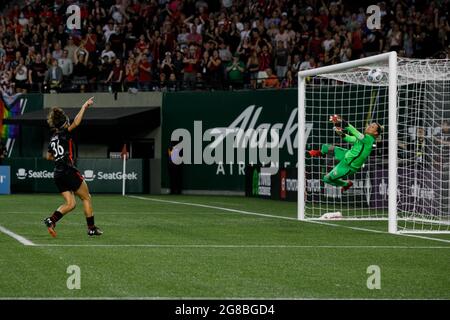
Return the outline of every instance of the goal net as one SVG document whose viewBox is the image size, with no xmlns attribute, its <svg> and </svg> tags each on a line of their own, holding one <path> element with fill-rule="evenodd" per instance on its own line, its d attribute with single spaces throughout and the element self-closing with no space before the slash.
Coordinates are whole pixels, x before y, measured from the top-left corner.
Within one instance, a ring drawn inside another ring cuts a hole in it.
<svg viewBox="0 0 450 320">
<path fill-rule="evenodd" d="M 389 220 L 389 232 L 450 232 L 450 60 L 424 60 L 397 58 L 395 53 L 387 53 L 340 64 L 306 71 L 299 73 L 299 128 L 306 128 L 304 137 L 299 140 L 299 191 L 299 214 L 299 219 L 328 219 Z M 329 121 L 329 116 L 337 113 L 363 134 L 368 125 L 376 121 L 385 128 L 372 146 L 372 150 L 365 163 L 352 174 L 343 177 L 342 181 L 352 181 L 353 186 L 344 192 L 341 186 L 335 186 L 324 182 L 324 177 L 342 160 L 343 156 L 353 145 L 344 141 L 333 129 L 334 124 Z M 311 158 L 307 150 L 323 150 L 323 145 L 335 147 L 325 155 Z"/>
</svg>

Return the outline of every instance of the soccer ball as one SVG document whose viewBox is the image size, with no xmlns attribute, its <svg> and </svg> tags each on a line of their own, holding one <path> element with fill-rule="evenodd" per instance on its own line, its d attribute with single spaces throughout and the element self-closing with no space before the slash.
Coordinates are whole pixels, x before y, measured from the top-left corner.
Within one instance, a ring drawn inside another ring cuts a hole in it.
<svg viewBox="0 0 450 320">
<path fill-rule="evenodd" d="M 381 81 L 383 77 L 383 74 L 380 68 L 375 68 L 377 69 L 373 69 L 369 70 L 368 75 L 368 81 L 371 82 L 376 83 Z"/>
</svg>

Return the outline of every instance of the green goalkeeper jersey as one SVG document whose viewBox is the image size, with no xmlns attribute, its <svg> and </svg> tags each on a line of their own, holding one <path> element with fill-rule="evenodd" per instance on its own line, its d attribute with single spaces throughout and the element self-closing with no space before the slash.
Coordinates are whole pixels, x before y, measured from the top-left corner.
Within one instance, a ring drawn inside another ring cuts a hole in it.
<svg viewBox="0 0 450 320">
<path fill-rule="evenodd" d="M 375 139 L 372 135 L 367 134 L 363 134 L 360 132 L 349 123 L 346 128 L 351 135 L 346 135 L 343 140 L 354 145 L 350 150 L 346 152 L 344 159 L 347 164 L 352 167 L 356 169 L 360 169 L 367 159 L 371 153 Z"/>
</svg>

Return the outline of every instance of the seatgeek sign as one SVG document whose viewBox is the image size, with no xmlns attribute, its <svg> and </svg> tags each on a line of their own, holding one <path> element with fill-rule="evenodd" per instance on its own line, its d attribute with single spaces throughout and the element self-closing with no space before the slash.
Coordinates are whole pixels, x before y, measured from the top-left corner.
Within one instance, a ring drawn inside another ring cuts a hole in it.
<svg viewBox="0 0 450 320">
<path fill-rule="evenodd" d="M 77 167 L 80 173 L 88 184 L 91 192 L 96 193 L 121 193 L 122 187 L 122 181 L 125 177 L 126 190 L 131 193 L 143 193 L 148 179 L 144 174 L 144 163 L 142 159 L 129 159 L 127 162 L 127 169 L 124 177 L 122 170 L 123 162 L 119 159 L 78 159 L 77 163 Z M 12 192 L 57 192 L 54 180 L 54 166 L 53 162 L 43 159 L 33 158 L 8 158 L 6 162 L 11 168 L 11 188 Z"/>
<path fill-rule="evenodd" d="M 118 171 L 116 172 L 108 172 L 89 170 L 85 170 L 81 173 L 85 180 L 89 182 L 97 180 L 123 180 L 123 172 Z M 27 170 L 24 168 L 19 168 L 16 173 L 16 177 L 20 180 L 31 179 L 54 179 L 54 173 L 46 170 L 36 171 L 31 169 Z M 130 172 L 125 174 L 125 180 L 138 180 L 138 172 Z"/>
</svg>

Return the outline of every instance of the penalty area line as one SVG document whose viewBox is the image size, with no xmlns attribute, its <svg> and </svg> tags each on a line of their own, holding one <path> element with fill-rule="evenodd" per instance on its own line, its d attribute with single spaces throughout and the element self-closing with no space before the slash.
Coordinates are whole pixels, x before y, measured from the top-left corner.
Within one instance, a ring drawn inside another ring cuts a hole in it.
<svg viewBox="0 0 450 320">
<path fill-rule="evenodd" d="M 126 197 L 142 200 L 174 204 L 206 208 L 248 215 L 258 216 L 272 218 L 288 220 L 299 221 L 297 218 L 273 215 L 260 213 L 241 210 L 228 208 L 195 203 L 180 201 L 167 200 L 135 196 L 130 195 Z M 329 226 L 349 229 L 359 231 L 369 232 L 400 236 L 410 237 L 441 242 L 450 243 L 450 240 L 415 235 L 409 234 L 404 234 L 400 233 L 394 234 L 384 231 L 364 228 L 348 226 L 332 223 L 315 221 L 303 220 L 300 222 L 305 222 Z"/>
<path fill-rule="evenodd" d="M 22 236 L 15 233 L 4 227 L 0 225 L 0 232 L 1 232 L 13 238 L 22 244 L 26 246 L 35 246 L 36 244 Z"/>
</svg>

